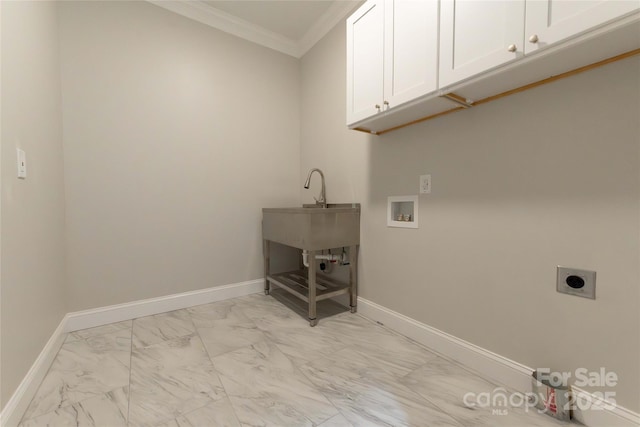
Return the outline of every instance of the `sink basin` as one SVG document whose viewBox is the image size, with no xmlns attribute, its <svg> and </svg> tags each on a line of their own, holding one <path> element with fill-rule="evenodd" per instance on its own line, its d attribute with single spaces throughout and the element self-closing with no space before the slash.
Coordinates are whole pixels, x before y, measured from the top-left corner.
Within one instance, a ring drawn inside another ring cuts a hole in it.
<svg viewBox="0 0 640 427">
<path fill-rule="evenodd" d="M 263 239 L 306 250 L 320 250 L 360 244 L 360 204 L 329 204 L 327 208 L 322 208 L 315 205 L 306 205 L 302 207 L 278 208 L 263 208 Z"/>
</svg>

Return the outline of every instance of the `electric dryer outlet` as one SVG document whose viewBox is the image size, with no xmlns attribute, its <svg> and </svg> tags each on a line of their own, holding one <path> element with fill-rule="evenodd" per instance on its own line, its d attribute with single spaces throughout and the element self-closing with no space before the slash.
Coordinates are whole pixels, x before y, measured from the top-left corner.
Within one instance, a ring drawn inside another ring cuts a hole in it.
<svg viewBox="0 0 640 427">
<path fill-rule="evenodd" d="M 557 269 L 557 292 L 586 298 L 595 299 L 596 273 L 595 271 L 584 270 L 558 266 Z"/>
</svg>

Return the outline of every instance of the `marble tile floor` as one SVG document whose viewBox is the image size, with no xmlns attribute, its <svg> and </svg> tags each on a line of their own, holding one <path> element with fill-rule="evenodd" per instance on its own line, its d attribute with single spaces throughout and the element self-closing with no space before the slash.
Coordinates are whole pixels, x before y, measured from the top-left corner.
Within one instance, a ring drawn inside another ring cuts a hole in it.
<svg viewBox="0 0 640 427">
<path fill-rule="evenodd" d="M 502 408 L 496 413 L 491 408 L 467 407 L 462 400 L 466 393 L 493 392 L 498 386 L 415 343 L 330 301 L 319 306 L 320 322 L 312 329 L 304 317 L 304 306 L 287 294 L 275 291 L 269 296 L 257 294 L 75 332 L 69 334 L 24 416 L 20 427 L 43 426 L 130 426 L 134 427 L 239 426 L 416 426 L 567 426 L 535 411 L 516 407 Z"/>
</svg>

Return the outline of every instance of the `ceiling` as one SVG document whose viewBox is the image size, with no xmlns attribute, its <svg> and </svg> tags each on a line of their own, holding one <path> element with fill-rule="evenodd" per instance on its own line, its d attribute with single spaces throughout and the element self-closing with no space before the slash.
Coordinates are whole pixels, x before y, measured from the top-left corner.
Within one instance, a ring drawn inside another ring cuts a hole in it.
<svg viewBox="0 0 640 427">
<path fill-rule="evenodd" d="M 231 34 L 295 57 L 299 58 L 360 4 L 363 0 L 168 0 L 147 0 L 151 3 Z"/>
</svg>

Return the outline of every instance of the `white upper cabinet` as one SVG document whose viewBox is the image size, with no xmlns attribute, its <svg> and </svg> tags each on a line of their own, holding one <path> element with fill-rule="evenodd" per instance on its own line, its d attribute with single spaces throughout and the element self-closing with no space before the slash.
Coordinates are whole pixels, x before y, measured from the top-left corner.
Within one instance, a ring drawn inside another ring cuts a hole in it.
<svg viewBox="0 0 640 427">
<path fill-rule="evenodd" d="M 571 1 L 563 0 L 527 0 L 526 7 L 525 42 L 525 53 L 528 54 L 552 44 L 566 39 L 592 29 L 638 9 L 640 2 L 636 0 L 597 0 L 581 1 L 575 0 Z"/>
<path fill-rule="evenodd" d="M 443 87 L 465 79 L 523 56 L 525 9 L 525 0 L 442 0 L 440 22 L 440 47 L 439 86 Z"/>
<path fill-rule="evenodd" d="M 366 3 L 347 20 L 347 123 L 353 123 L 371 116 L 382 110 L 383 88 L 382 83 L 383 79 L 384 25 L 384 2 L 380 0 L 373 0 Z"/>
<path fill-rule="evenodd" d="M 515 89 L 532 87 L 532 83 L 548 81 L 549 76 L 567 77 L 572 70 L 579 70 L 588 65 L 598 66 L 637 53 L 640 43 L 640 0 L 367 0 L 347 21 L 347 123 L 349 127 L 379 134 L 465 108 L 474 108 Z"/>
<path fill-rule="evenodd" d="M 437 86 L 438 36 L 438 0 L 373 0 L 366 3 L 347 20 L 347 123 L 351 124 L 384 112 L 406 102 L 435 91 Z"/>
<path fill-rule="evenodd" d="M 387 0 L 385 7 L 385 35 L 384 104 L 385 108 L 392 108 L 406 102 L 437 90 L 438 32 L 438 0 L 421 1 L 411 0 Z"/>
<path fill-rule="evenodd" d="M 554 44 L 589 31 L 638 10 L 640 1 L 636 0 L 441 0 L 439 86 L 443 87 L 465 80 Z"/>
</svg>

